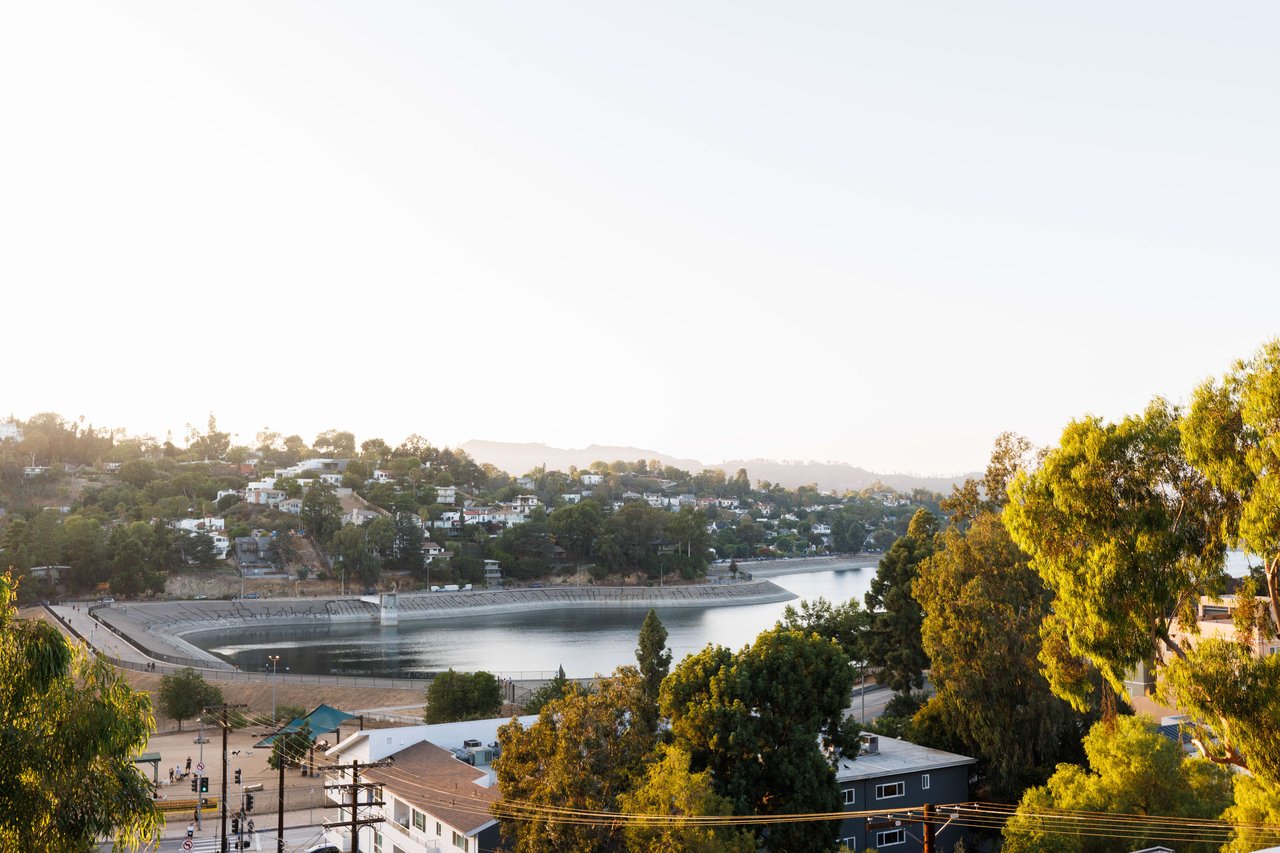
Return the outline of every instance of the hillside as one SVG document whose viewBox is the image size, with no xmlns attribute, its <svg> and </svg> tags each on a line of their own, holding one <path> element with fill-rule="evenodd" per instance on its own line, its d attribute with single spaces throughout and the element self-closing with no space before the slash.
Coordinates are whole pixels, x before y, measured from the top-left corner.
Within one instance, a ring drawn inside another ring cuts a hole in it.
<svg viewBox="0 0 1280 853">
<path fill-rule="evenodd" d="M 548 470 L 568 471 L 569 467 L 586 468 L 594 461 L 614 461 L 659 460 L 664 466 L 669 465 L 695 474 L 708 466 L 696 460 L 676 458 L 653 450 L 630 447 L 593 445 L 580 449 L 561 449 L 538 443 L 517 443 L 471 440 L 460 447 L 478 462 L 491 464 L 514 476 L 520 476 L 539 466 L 545 465 Z"/>
<path fill-rule="evenodd" d="M 694 473 L 710 468 L 722 469 L 731 477 L 739 468 L 746 468 L 752 481 L 764 480 L 791 488 L 814 483 L 823 491 L 861 490 L 878 482 L 904 493 L 920 488 L 945 494 L 967 478 L 982 476 L 974 473 L 951 476 L 923 476 L 877 473 L 845 463 L 804 461 L 735 460 L 709 465 L 696 460 L 673 457 L 653 450 L 630 447 L 594 445 L 579 449 L 554 448 L 544 444 L 470 440 L 460 447 L 478 462 L 491 464 L 512 475 L 519 476 L 543 464 L 550 470 L 568 471 L 570 467 L 585 468 L 595 461 L 629 461 L 658 459 L 661 463 Z"/>
</svg>

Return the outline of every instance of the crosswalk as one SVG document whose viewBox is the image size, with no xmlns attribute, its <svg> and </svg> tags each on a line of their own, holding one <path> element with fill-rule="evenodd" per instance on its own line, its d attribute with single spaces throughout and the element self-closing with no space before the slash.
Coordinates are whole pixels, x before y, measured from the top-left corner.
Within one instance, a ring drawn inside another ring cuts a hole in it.
<svg viewBox="0 0 1280 853">
<path fill-rule="evenodd" d="M 221 847 L 219 839 L 211 837 L 193 839 L 192 853 L 220 853 Z M 245 841 L 245 850 L 250 851 L 263 848 L 255 846 L 253 840 L 247 835 Z M 237 846 L 238 838 L 230 838 L 229 849 L 234 851 L 238 850 Z"/>
</svg>

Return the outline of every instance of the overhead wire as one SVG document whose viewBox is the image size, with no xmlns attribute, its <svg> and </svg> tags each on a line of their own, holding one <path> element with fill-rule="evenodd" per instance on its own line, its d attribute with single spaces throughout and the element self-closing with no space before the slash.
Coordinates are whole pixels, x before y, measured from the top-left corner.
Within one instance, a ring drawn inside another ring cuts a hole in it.
<svg viewBox="0 0 1280 853">
<path fill-rule="evenodd" d="M 459 812 L 517 820 L 538 820 L 574 825 L 713 827 L 718 826 L 744 827 L 788 823 L 882 818 L 902 823 L 962 826 L 970 828 L 1001 829 L 1018 810 L 1013 806 L 972 802 L 939 805 L 933 816 L 925 816 L 919 807 L 838 812 L 750 815 L 653 815 L 577 808 L 503 799 L 491 806 L 478 798 L 466 796 L 460 789 L 438 788 L 394 767 L 382 767 L 378 773 L 391 779 L 383 785 L 409 790 L 432 799 L 448 800 L 450 807 Z M 1022 811 L 1021 815 L 1033 824 L 1028 829 L 1052 834 L 1139 840 L 1153 838 L 1175 841 L 1224 842 L 1240 829 L 1280 836 L 1280 826 L 1265 824 L 1233 824 L 1217 820 L 1076 810 Z"/>
</svg>

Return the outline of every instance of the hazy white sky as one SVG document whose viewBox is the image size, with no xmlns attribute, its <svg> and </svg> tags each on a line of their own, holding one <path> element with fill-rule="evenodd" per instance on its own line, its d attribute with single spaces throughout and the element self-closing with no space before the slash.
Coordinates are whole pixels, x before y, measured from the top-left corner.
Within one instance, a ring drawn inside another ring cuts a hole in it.
<svg viewBox="0 0 1280 853">
<path fill-rule="evenodd" d="M 1071 416 L 1135 412 L 1155 393 L 1178 399 L 1280 331 L 1280 100 L 1280 5 L 1259 3 L 509 2 L 52 2 L 4 4 L 0 17 L 0 270 L 4 361 L 0 408 L 24 418 L 45 410 L 161 437 L 214 414 L 244 442 L 264 426 L 308 438 L 331 426 L 395 443 L 413 431 L 440 445 L 478 438 L 570 445 L 627 443 L 710 462 L 739 457 L 838 459 L 884 471 L 949 474 L 982 467 L 994 435 L 1007 428 L 1050 443 Z"/>
</svg>

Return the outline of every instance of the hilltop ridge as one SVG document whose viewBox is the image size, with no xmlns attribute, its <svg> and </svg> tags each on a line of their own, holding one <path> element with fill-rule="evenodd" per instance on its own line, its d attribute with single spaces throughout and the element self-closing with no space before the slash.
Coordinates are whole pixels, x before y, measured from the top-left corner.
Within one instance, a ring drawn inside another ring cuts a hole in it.
<svg viewBox="0 0 1280 853">
<path fill-rule="evenodd" d="M 566 471 L 571 467 L 586 468 L 593 462 L 653 460 L 694 473 L 710 468 L 720 469 L 731 475 L 744 467 L 753 481 L 765 480 L 791 488 L 813 483 L 822 491 L 862 490 L 877 482 L 903 492 L 919 488 L 945 493 L 968 478 L 979 478 L 982 474 L 973 472 L 950 476 L 926 476 L 878 473 L 842 462 L 784 461 L 762 459 L 732 460 L 710 464 L 692 459 L 674 457 L 654 450 L 634 447 L 593 444 L 581 449 L 556 448 L 542 443 L 524 443 L 478 440 L 469 440 L 459 447 L 478 462 L 491 464 L 516 477 L 544 464 L 549 469 Z"/>
</svg>

